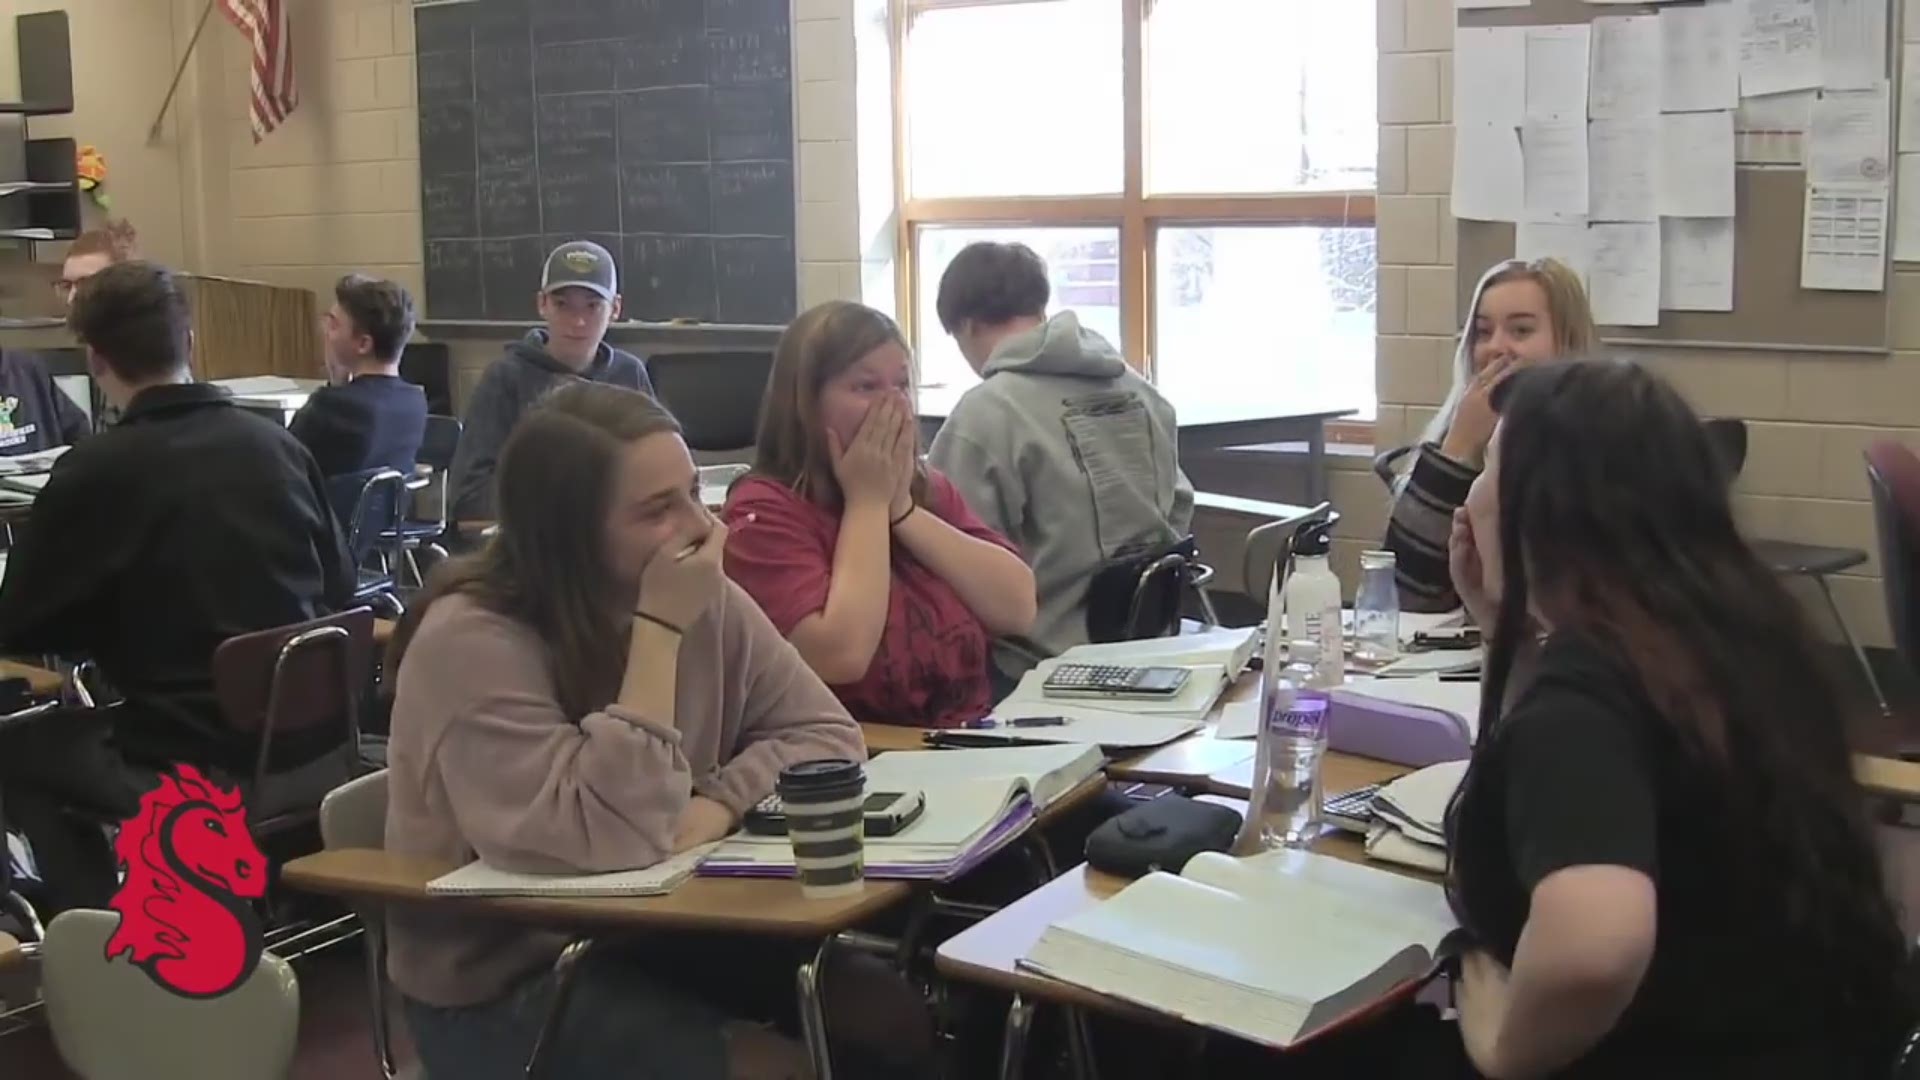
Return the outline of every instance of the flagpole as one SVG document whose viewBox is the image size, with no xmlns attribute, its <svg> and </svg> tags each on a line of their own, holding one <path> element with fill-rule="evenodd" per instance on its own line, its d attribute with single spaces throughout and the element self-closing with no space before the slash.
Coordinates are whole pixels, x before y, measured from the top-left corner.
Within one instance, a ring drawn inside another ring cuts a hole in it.
<svg viewBox="0 0 1920 1080">
<path fill-rule="evenodd" d="M 216 0 L 207 0 L 186 50 L 180 61 L 155 119 L 148 132 L 147 141 L 151 145 L 159 140 L 164 120 L 177 92 L 187 67 L 202 36 L 215 6 Z"/>
</svg>

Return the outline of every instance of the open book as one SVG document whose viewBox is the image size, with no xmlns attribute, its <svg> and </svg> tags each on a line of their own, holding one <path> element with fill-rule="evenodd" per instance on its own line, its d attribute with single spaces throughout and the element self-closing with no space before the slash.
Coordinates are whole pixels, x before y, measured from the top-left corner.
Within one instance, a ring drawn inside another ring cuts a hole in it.
<svg viewBox="0 0 1920 1080">
<path fill-rule="evenodd" d="M 1022 968 L 1275 1048 L 1289 1048 L 1368 1011 L 1387 999 L 1412 992 L 1433 973 L 1456 924 L 1440 886 L 1306 852 L 1283 851 L 1241 860 L 1210 852 L 1194 857 L 1179 876 L 1158 872 L 1136 881 L 1108 900 L 1049 926 L 1021 962 Z"/>
<path fill-rule="evenodd" d="M 648 868 L 595 874 L 575 875 L 526 874 L 495 869 L 477 861 L 430 881 L 426 887 L 428 894 L 448 896 L 509 896 L 513 895 L 590 897 L 666 895 L 690 878 L 714 845 L 706 845 L 671 857 Z"/>
<path fill-rule="evenodd" d="M 1227 678 L 1234 678 L 1248 667 L 1259 645 L 1260 633 L 1257 627 L 1217 628 L 1194 634 L 1116 642 L 1079 645 L 1067 650 L 1057 658 L 1062 662 L 1145 666 L 1175 666 L 1218 665 L 1226 669 Z"/>
<path fill-rule="evenodd" d="M 866 768 L 868 793 L 924 791 L 925 809 L 918 819 L 893 836 L 868 836 L 865 841 L 867 875 L 876 878 L 943 880 L 965 871 L 1021 834 L 1037 813 L 1101 771 L 1105 759 L 1097 746 L 1059 745 L 962 750 L 889 752 L 873 759 Z M 742 832 L 726 840 L 702 867 L 700 873 L 718 876 L 788 876 L 794 867 L 791 843 L 785 836 L 758 836 Z"/>
</svg>

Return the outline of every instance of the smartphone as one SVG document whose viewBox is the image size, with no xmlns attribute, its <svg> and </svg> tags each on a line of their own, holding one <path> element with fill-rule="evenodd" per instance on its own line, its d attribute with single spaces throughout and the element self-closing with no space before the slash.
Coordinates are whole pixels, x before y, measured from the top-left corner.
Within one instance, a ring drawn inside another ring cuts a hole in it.
<svg viewBox="0 0 1920 1080">
<path fill-rule="evenodd" d="M 1135 667 L 1119 665 L 1061 664 L 1048 675 L 1043 685 L 1043 695 L 1055 698 L 1126 698 L 1156 700 L 1175 696 L 1184 686 L 1192 673 L 1185 667 Z"/>
<path fill-rule="evenodd" d="M 1466 626 L 1415 632 L 1413 644 L 1416 650 L 1469 650 L 1480 647 L 1482 643 L 1482 634 L 1480 628 L 1473 626 Z"/>
<path fill-rule="evenodd" d="M 864 831 L 867 836 L 895 836 L 913 823 L 925 810 L 925 797 L 922 791 L 905 792 L 879 792 L 868 795 L 863 805 Z M 756 835 L 786 835 L 788 831 L 787 817 L 778 794 L 770 795 L 746 813 L 743 823 L 746 832 Z"/>
</svg>

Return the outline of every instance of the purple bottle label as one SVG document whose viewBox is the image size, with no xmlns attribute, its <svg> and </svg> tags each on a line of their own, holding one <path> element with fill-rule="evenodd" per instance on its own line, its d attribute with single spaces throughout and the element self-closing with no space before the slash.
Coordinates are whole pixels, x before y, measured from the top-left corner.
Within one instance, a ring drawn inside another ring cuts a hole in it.
<svg viewBox="0 0 1920 1080">
<path fill-rule="evenodd" d="M 1324 737 L 1326 731 L 1328 702 L 1323 699 L 1305 699 L 1296 701 L 1276 718 L 1274 726 L 1293 734 L 1314 738 Z"/>
</svg>

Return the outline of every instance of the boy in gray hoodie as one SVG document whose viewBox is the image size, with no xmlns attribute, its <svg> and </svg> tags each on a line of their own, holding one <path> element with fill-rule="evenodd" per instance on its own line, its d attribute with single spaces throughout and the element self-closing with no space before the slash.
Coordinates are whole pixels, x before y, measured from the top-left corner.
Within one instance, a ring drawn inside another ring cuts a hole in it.
<svg viewBox="0 0 1920 1080">
<path fill-rule="evenodd" d="M 537 303 L 545 328 L 535 329 L 489 366 L 467 402 L 462 433 L 452 468 L 453 516 L 456 521 L 490 520 L 495 516 L 493 482 L 496 462 L 504 443 L 524 412 L 557 385 L 577 379 L 608 383 L 652 394 L 652 386 L 640 358 L 605 344 L 609 324 L 621 316 L 621 301 L 614 258 L 604 247 L 589 241 L 573 241 L 557 247 L 547 259 Z"/>
<path fill-rule="evenodd" d="M 1189 534 L 1194 490 L 1178 466 L 1175 411 L 1151 385 L 1132 371 L 1108 341 L 1081 326 L 1072 311 L 1045 317 L 1050 291 L 1046 264 L 1026 245 L 981 242 L 961 250 L 941 278 L 936 305 L 939 319 L 983 382 L 962 397 L 932 443 L 928 461 L 952 480 L 976 515 L 1023 550 L 1035 573 L 1039 607 L 1031 640 L 1050 654 L 1087 642 L 1086 590 L 1094 574 L 1109 562 L 1165 546 Z M 1004 674 L 1017 675 L 1032 661 L 1003 643 L 996 658 Z"/>
</svg>

